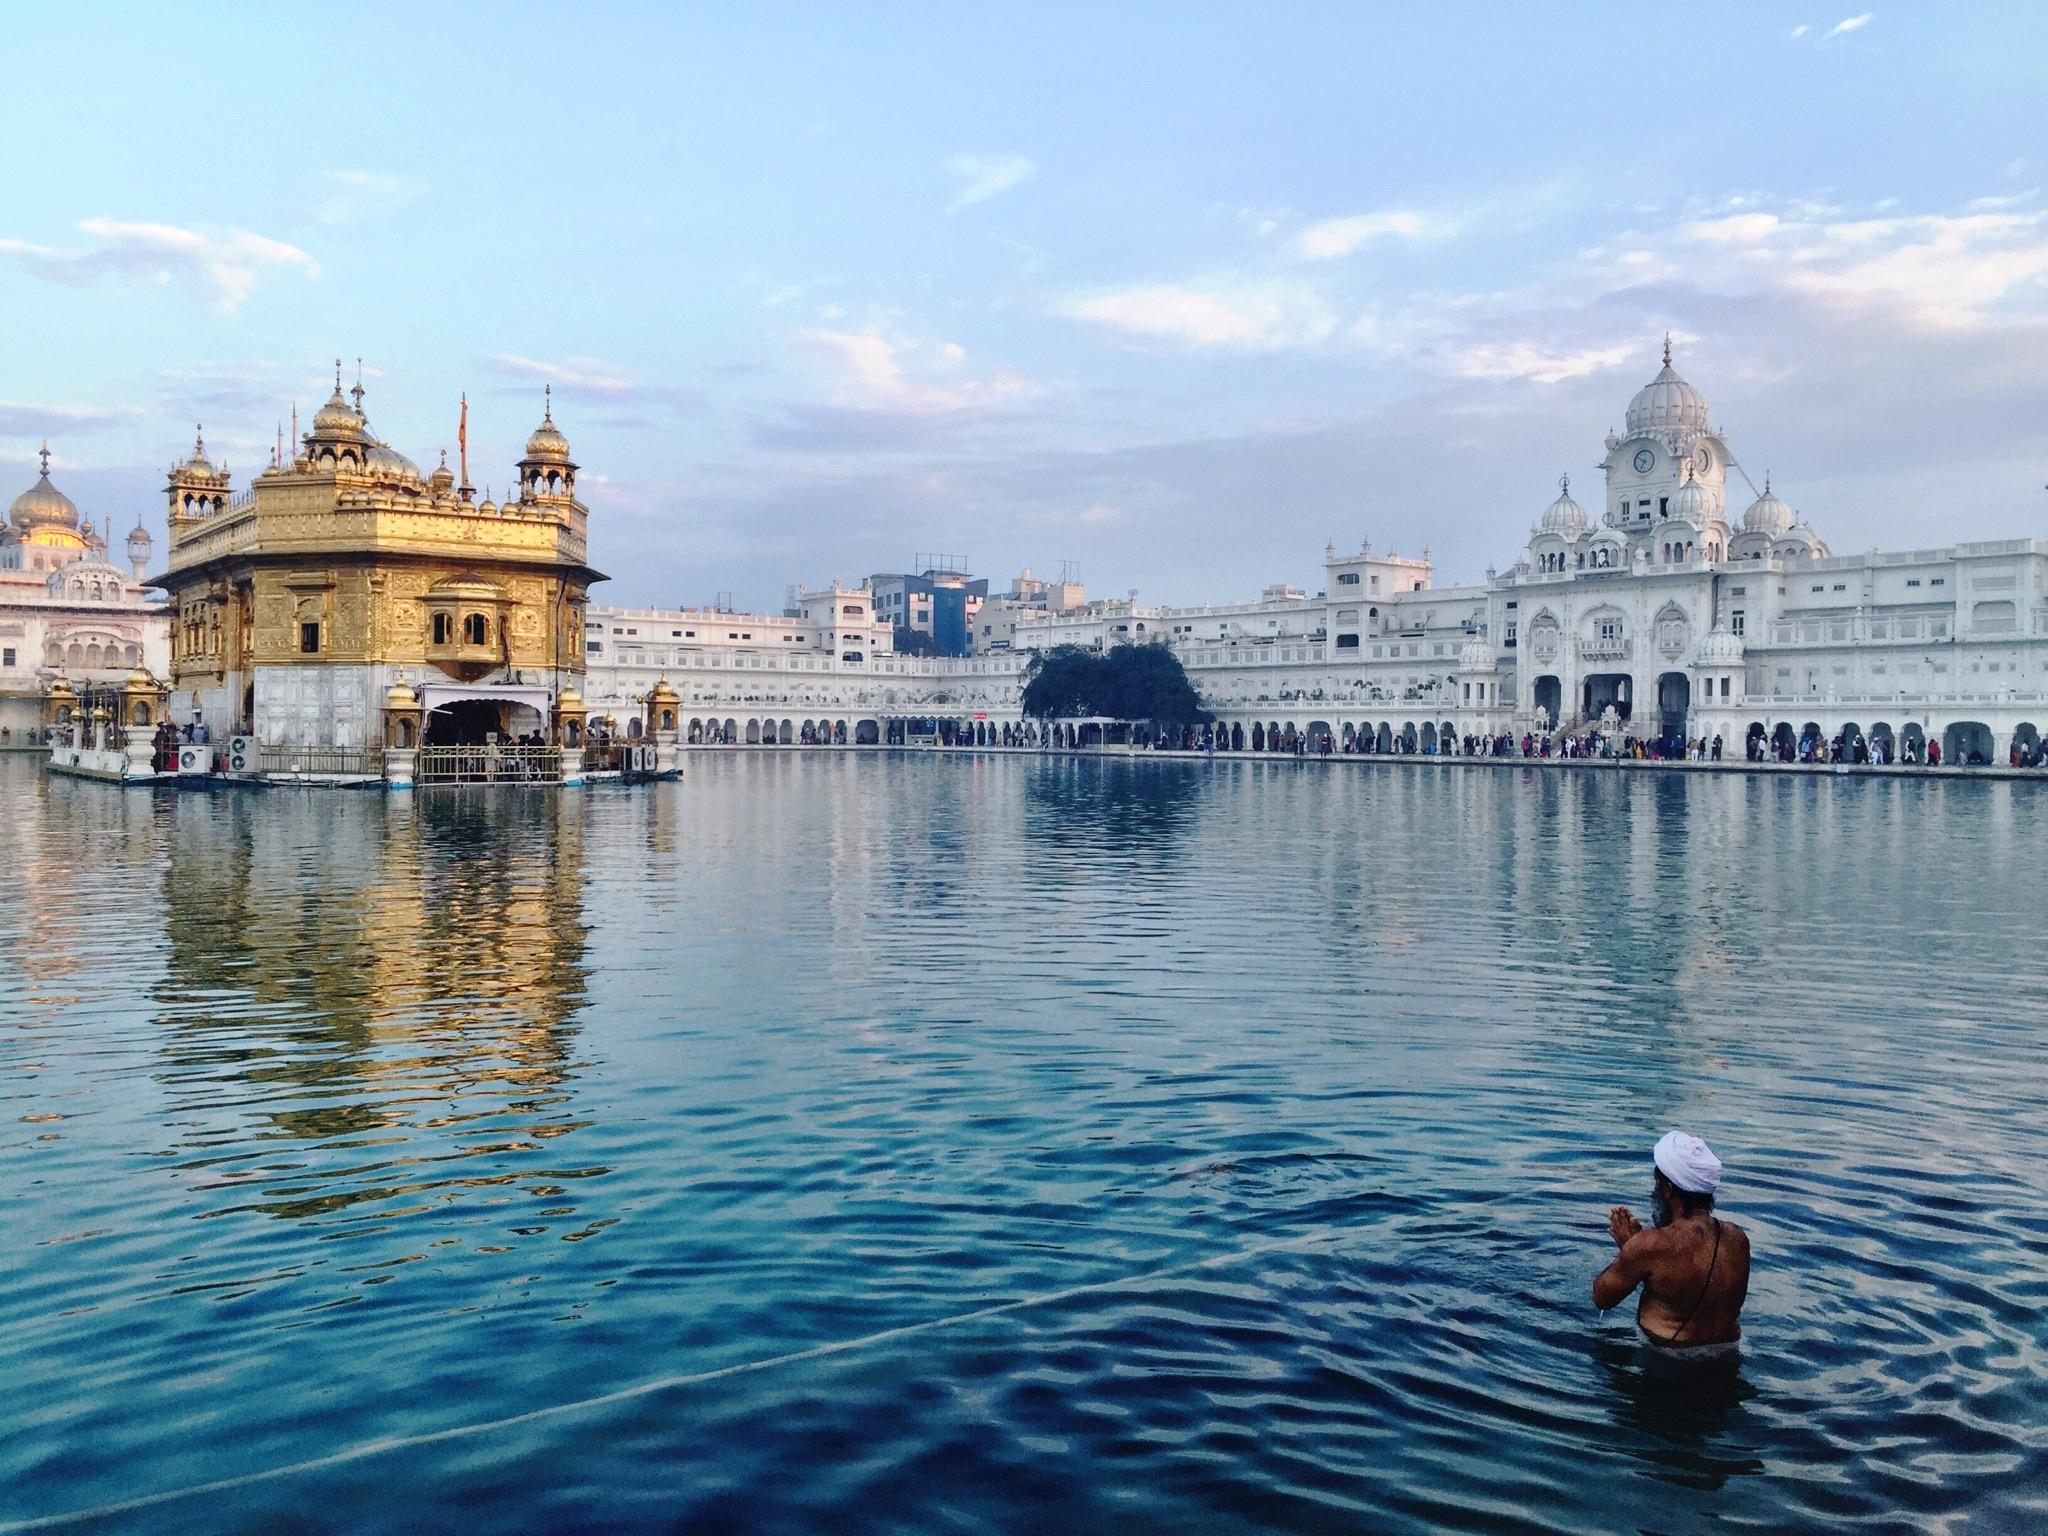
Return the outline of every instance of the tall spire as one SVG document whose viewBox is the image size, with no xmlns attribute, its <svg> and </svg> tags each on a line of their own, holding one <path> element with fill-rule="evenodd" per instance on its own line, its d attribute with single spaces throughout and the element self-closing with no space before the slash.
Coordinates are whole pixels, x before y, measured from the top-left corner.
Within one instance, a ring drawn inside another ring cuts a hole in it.
<svg viewBox="0 0 2048 1536">
<path fill-rule="evenodd" d="M 1664 338 L 1662 361 L 1667 368 L 1672 363 L 1671 334 L 1667 329 Z"/>
<path fill-rule="evenodd" d="M 544 384 L 544 424 L 552 425 L 551 414 L 551 383 Z"/>
<path fill-rule="evenodd" d="M 50 453 L 46 437 L 42 443 L 39 456 L 40 460 L 42 477 L 47 479 L 49 467 Z"/>
</svg>

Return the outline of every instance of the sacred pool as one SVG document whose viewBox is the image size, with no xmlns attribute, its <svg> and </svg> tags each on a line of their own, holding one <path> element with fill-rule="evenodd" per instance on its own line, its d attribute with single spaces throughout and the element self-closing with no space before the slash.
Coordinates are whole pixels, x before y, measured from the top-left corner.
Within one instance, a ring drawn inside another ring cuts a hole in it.
<svg viewBox="0 0 2048 1536">
<path fill-rule="evenodd" d="M 1789 1528 L 2005 1532 L 2048 1527 L 2048 1095 L 2043 1094 L 2043 788 L 2026 782 L 1385 766 L 811 753 L 696 752 L 684 783 L 571 790 L 171 793 L 50 779 L 27 757 L 0 758 L 0 988 L 7 1235 L 0 1262 L 0 1531 L 1363 1531 Z M 1591 1309 L 1611 1204 L 1648 1205 L 1651 1142 L 1674 1124 L 1704 1134 L 1727 1164 L 1721 1209 L 1755 1244 L 1741 1374 L 1686 1393 L 1643 1368 L 1627 1308 Z"/>
</svg>

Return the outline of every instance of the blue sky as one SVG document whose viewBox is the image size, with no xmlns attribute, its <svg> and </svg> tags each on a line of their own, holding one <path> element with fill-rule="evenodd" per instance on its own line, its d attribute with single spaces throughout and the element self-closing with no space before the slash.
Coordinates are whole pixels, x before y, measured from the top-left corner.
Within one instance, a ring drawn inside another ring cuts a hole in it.
<svg viewBox="0 0 2048 1536">
<path fill-rule="evenodd" d="M 52 5 L 11 18 L 9 198 L 0 214 L 0 474 L 27 485 L 42 436 L 87 515 L 161 528 L 160 473 L 200 423 L 239 471 L 258 467 L 293 399 L 309 414 L 339 357 L 364 359 L 372 424 L 424 466 L 454 441 L 458 394 L 470 395 L 472 478 L 503 486 L 548 381 L 579 460 L 610 601 L 779 603 L 785 585 L 901 567 L 919 550 L 956 552 L 996 579 L 1077 559 L 1092 591 L 1175 601 L 1246 598 L 1274 579 L 1318 586 L 1323 542 L 1436 551 L 1442 581 L 1509 564 L 1565 470 L 1583 483 L 1667 330 L 1746 468 L 1773 481 L 1840 551 L 2048 532 L 2048 7 L 1649 6 L 1618 6 L 351 6 L 340 12 Z"/>
</svg>

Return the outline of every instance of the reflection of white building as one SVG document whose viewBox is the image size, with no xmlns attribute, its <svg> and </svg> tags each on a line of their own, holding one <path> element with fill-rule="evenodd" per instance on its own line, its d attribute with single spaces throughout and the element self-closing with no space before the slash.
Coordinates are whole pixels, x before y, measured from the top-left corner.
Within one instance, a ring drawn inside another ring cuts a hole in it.
<svg viewBox="0 0 2048 1536">
<path fill-rule="evenodd" d="M 139 524 L 124 540 L 129 567 L 125 572 L 110 561 L 104 536 L 50 480 L 46 445 L 38 482 L 15 499 L 0 533 L 0 726 L 10 743 L 26 742 L 38 728 L 45 685 L 62 675 L 81 693 L 96 687 L 119 687 L 139 665 L 161 678 L 169 669 L 169 621 L 165 605 L 150 598 L 141 582 L 153 542 Z"/>
<path fill-rule="evenodd" d="M 633 701 L 666 671 L 694 729 L 740 740 L 801 740 L 806 726 L 845 724 L 848 741 L 888 735 L 889 721 L 936 717 L 964 724 L 1016 722 L 1021 667 L 1031 651 L 1057 645 L 1170 644 L 1234 746 L 1321 735 L 1427 748 L 1448 736 L 1590 729 L 1610 709 L 1638 737 L 1721 737 L 1731 757 L 1751 738 L 1851 735 L 1942 740 L 1946 756 L 2032 757 L 2048 719 L 2048 541 L 2039 538 L 1838 557 L 1767 483 L 1755 490 L 1698 392 L 1673 370 L 1667 349 L 1663 367 L 1630 401 L 1622 432 L 1607 437 L 1597 516 L 1573 499 L 1568 484 L 1541 515 L 1517 564 L 1479 586 L 1435 587 L 1429 557 L 1327 549 L 1322 592 L 1270 586 L 1256 602 L 1173 607 L 1107 599 L 1006 614 L 986 656 L 841 662 L 819 644 L 731 638 L 795 621 L 721 615 L 712 627 L 683 614 L 638 614 L 635 629 L 698 632 L 636 649 L 637 664 L 591 656 L 591 695 Z M 1739 515 L 1728 510 L 1734 483 L 1748 499 Z"/>
</svg>

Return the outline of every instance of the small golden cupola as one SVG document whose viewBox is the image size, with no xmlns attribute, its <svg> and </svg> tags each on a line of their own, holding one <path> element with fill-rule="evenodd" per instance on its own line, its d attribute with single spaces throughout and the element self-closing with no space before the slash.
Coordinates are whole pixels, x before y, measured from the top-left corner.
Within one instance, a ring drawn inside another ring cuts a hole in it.
<svg viewBox="0 0 2048 1536">
<path fill-rule="evenodd" d="M 226 509 L 230 493 L 230 478 L 227 464 L 214 465 L 208 457 L 203 438 L 203 427 L 195 428 L 195 444 L 189 456 L 171 467 L 166 488 L 171 519 L 194 519 L 217 515 Z"/>
<path fill-rule="evenodd" d="M 577 465 L 571 461 L 569 441 L 552 422 L 551 385 L 546 388 L 543 421 L 527 440 L 525 454 L 518 464 L 521 501 L 539 501 L 574 500 L 574 487 Z"/>
</svg>

